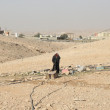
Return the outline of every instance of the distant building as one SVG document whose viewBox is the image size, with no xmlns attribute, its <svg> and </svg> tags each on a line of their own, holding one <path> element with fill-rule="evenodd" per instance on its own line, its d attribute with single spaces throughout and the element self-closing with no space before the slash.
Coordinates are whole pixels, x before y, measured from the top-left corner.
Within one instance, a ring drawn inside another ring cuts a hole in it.
<svg viewBox="0 0 110 110">
<path fill-rule="evenodd" d="M 9 31 L 5 31 L 4 29 L 4 32 L 5 36 L 9 36 Z"/>
<path fill-rule="evenodd" d="M 108 30 L 106 31 L 105 31 L 93 34 L 91 37 L 91 39 L 105 39 L 109 37 L 110 37 L 110 31 Z"/>
<path fill-rule="evenodd" d="M 47 39 L 46 35 L 40 35 L 40 39 Z"/>
<path fill-rule="evenodd" d="M 50 35 L 45 34 L 41 34 L 40 37 L 40 39 L 45 40 L 57 40 L 61 35 L 66 34 L 67 34 L 69 39 L 73 40 L 75 38 L 75 34 L 73 33 L 60 33 L 56 34 Z"/>
<path fill-rule="evenodd" d="M 15 33 L 15 37 L 17 38 L 18 37 L 18 33 Z"/>
<path fill-rule="evenodd" d="M 110 37 L 110 32 L 100 32 L 102 33 L 98 33 L 97 36 L 100 37 Z"/>
<path fill-rule="evenodd" d="M 73 33 L 66 33 L 68 36 L 68 38 L 73 39 L 75 38 L 75 34 Z"/>
</svg>

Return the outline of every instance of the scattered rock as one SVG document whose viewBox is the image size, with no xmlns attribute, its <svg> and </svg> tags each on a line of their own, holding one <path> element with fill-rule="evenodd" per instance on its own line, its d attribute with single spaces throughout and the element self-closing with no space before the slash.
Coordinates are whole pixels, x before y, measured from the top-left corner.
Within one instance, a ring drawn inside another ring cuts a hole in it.
<svg viewBox="0 0 110 110">
<path fill-rule="evenodd" d="M 25 82 L 29 80 L 27 79 L 26 77 L 24 80 Z"/>
<path fill-rule="evenodd" d="M 12 82 L 13 82 L 17 81 L 14 79 L 9 80 Z"/>
<path fill-rule="evenodd" d="M 43 76 L 43 79 L 46 79 L 46 76 Z"/>
<path fill-rule="evenodd" d="M 86 67 L 86 71 L 90 71 L 91 69 L 88 67 Z"/>
<path fill-rule="evenodd" d="M 9 76 L 9 73 L 1 73 L 0 76 L 4 77 Z"/>
<path fill-rule="evenodd" d="M 51 104 L 47 104 L 46 107 L 51 107 Z"/>
</svg>

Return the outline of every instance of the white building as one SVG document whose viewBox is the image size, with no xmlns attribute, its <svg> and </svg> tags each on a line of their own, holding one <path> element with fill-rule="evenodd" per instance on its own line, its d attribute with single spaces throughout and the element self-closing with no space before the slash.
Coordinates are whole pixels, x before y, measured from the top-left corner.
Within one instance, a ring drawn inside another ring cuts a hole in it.
<svg viewBox="0 0 110 110">
<path fill-rule="evenodd" d="M 75 38 L 75 34 L 73 33 L 66 33 L 68 36 L 68 38 L 73 39 Z"/>
<path fill-rule="evenodd" d="M 110 37 L 110 31 L 108 30 L 106 31 L 105 31 L 93 34 L 91 37 L 91 39 L 106 39 Z"/>
</svg>

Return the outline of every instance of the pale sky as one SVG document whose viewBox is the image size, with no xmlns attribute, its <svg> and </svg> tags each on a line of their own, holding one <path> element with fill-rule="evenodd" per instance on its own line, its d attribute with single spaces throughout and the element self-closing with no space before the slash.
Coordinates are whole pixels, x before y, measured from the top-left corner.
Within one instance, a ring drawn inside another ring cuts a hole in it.
<svg viewBox="0 0 110 110">
<path fill-rule="evenodd" d="M 64 32 L 66 31 L 71 32 L 75 30 L 102 30 L 110 28 L 110 0 L 0 0 L 0 27 L 15 31 L 24 32 L 28 32 L 26 31 L 33 32 Z"/>
</svg>

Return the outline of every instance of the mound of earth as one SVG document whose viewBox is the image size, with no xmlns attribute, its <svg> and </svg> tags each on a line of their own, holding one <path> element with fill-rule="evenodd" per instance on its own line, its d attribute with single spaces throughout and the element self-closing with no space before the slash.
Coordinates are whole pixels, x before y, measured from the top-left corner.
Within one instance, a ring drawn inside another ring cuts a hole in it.
<svg viewBox="0 0 110 110">
<path fill-rule="evenodd" d="M 61 49 L 69 47 L 69 44 L 68 43 L 64 43 L 60 42 L 61 43 L 55 42 L 49 42 L 43 41 L 39 41 L 35 39 L 34 40 L 25 38 L 17 38 L 17 39 L 13 37 L 10 37 L 0 36 L 0 62 L 12 61 L 13 60 L 20 59 L 24 58 L 29 57 L 40 55 L 44 53 L 49 53 L 55 51 L 61 50 Z"/>
</svg>

